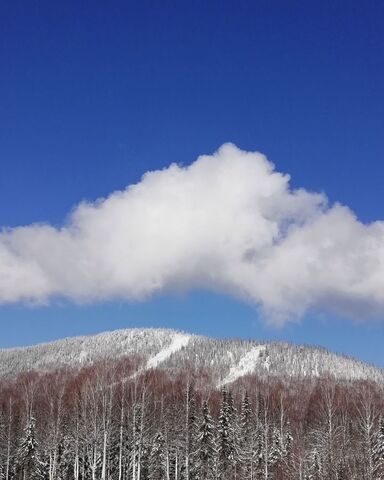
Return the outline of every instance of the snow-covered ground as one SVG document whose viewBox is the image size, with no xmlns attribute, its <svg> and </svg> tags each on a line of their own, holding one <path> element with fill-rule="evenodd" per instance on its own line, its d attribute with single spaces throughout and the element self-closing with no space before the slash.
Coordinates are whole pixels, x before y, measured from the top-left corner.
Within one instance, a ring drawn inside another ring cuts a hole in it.
<svg viewBox="0 0 384 480">
<path fill-rule="evenodd" d="M 244 355 L 237 364 L 232 366 L 227 376 L 222 380 L 218 383 L 217 387 L 219 388 L 225 385 L 233 382 L 239 378 L 244 376 L 248 374 L 252 374 L 255 370 L 256 364 L 260 362 L 260 356 L 266 349 L 266 345 L 258 345 Z"/>
<path fill-rule="evenodd" d="M 153 357 L 149 358 L 146 365 L 146 369 L 155 368 L 161 363 L 168 359 L 171 355 L 180 350 L 181 348 L 186 347 L 191 337 L 190 335 L 179 333 L 175 333 L 169 346 L 163 349 L 155 355 Z"/>
</svg>

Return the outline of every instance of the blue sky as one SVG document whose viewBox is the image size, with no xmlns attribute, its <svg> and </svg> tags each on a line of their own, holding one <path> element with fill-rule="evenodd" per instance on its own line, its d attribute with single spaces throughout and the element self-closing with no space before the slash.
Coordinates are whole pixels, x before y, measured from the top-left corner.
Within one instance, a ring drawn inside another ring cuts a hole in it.
<svg viewBox="0 0 384 480">
<path fill-rule="evenodd" d="M 187 166 L 201 154 L 211 154 L 224 142 L 233 142 L 242 149 L 265 153 L 280 172 L 290 173 L 292 186 L 325 193 L 331 201 L 348 205 L 363 223 L 383 219 L 384 88 L 384 35 L 382 31 L 383 6 L 381 2 L 331 2 L 228 2 L 99 2 L 74 2 L 23 1 L 0 4 L 0 224 L 8 228 L 42 221 L 60 227 L 72 209 L 83 199 L 92 201 L 140 180 L 145 171 L 165 168 L 173 161 Z M 197 291 L 180 295 L 166 293 L 141 302 L 112 301 L 80 306 L 67 301 L 55 301 L 47 307 L 30 307 L 19 303 L 0 306 L 1 346 L 23 345 L 70 335 L 134 326 L 167 326 L 223 337 L 231 336 L 286 339 L 294 342 L 319 344 L 384 366 L 382 343 L 384 339 L 384 314 L 375 322 L 358 322 L 318 313 L 307 314 L 301 322 L 277 329 L 264 324 L 256 307 L 221 294 Z"/>
</svg>

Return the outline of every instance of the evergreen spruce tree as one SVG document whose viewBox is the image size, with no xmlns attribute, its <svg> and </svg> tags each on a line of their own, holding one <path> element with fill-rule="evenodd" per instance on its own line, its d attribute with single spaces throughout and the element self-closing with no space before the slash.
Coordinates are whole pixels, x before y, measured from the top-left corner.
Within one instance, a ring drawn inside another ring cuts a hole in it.
<svg viewBox="0 0 384 480">
<path fill-rule="evenodd" d="M 284 455 L 285 457 L 289 457 L 290 453 L 291 453 L 293 441 L 293 438 L 291 430 L 290 424 L 288 421 L 287 425 L 287 429 L 284 436 Z"/>
<path fill-rule="evenodd" d="M 187 410 L 185 448 L 185 454 L 186 460 L 183 477 L 184 476 L 186 480 L 194 480 L 197 474 L 196 472 L 198 460 L 197 455 L 197 442 L 199 434 L 199 430 L 194 391 L 193 384 L 189 383 L 187 391 L 187 396 L 186 400 Z"/>
<path fill-rule="evenodd" d="M 278 429 L 274 427 L 271 440 L 271 446 L 268 459 L 271 472 L 275 469 L 280 465 L 283 469 L 287 467 L 293 439 L 290 430 L 288 423 L 286 432 L 282 432 Z"/>
<path fill-rule="evenodd" d="M 131 439 L 127 436 L 125 443 L 125 449 L 128 454 L 126 455 L 129 459 L 131 474 L 132 478 L 136 478 L 139 468 L 142 473 L 143 469 L 147 468 L 148 460 L 152 446 L 145 445 L 143 437 L 143 410 L 141 404 L 135 404 L 133 408 L 133 417 L 132 434 Z"/>
<path fill-rule="evenodd" d="M 252 413 L 247 392 L 246 392 L 242 400 L 241 408 L 240 421 L 239 444 L 239 461 L 241 465 L 241 468 L 244 473 L 243 477 L 246 478 L 246 472 L 251 472 L 252 470 Z"/>
<path fill-rule="evenodd" d="M 45 458 L 42 460 L 38 460 L 37 471 L 37 478 L 39 478 L 39 480 L 48 480 L 50 479 L 49 468 L 49 463 L 47 459 Z"/>
<path fill-rule="evenodd" d="M 118 473 L 117 475 L 119 464 L 119 444 L 118 440 L 115 439 L 111 444 L 109 448 L 108 455 L 108 460 L 109 472 L 112 477 L 113 478 L 117 477 Z"/>
<path fill-rule="evenodd" d="M 210 480 L 214 478 L 215 474 L 216 453 L 215 432 L 214 423 L 209 410 L 208 403 L 205 401 L 203 405 L 202 422 L 199 430 L 199 434 L 197 442 L 197 456 L 198 462 L 196 470 L 196 475 L 199 480 Z"/>
<path fill-rule="evenodd" d="M 252 412 L 249 401 L 248 394 L 247 391 L 243 398 L 241 406 L 240 422 L 242 443 L 249 444 L 251 440 L 252 430 Z"/>
<path fill-rule="evenodd" d="M 255 466 L 256 478 L 261 478 L 262 473 L 264 469 L 264 452 L 265 448 L 264 443 L 264 434 L 260 424 L 257 427 L 255 434 L 254 451 L 252 456 L 252 460 Z"/>
<path fill-rule="evenodd" d="M 292 450 L 293 438 L 291 431 L 290 424 L 291 423 L 287 422 L 286 429 L 284 432 L 278 431 L 279 441 L 280 444 L 279 449 L 280 457 L 278 461 L 279 467 L 279 471 L 285 472 L 289 470 L 291 466 L 291 454 Z"/>
<path fill-rule="evenodd" d="M 228 407 L 229 429 L 229 436 L 230 458 L 230 462 L 232 467 L 236 466 L 239 460 L 239 441 L 241 430 L 238 419 L 238 414 L 234 404 L 233 398 L 231 392 L 228 392 Z"/>
<path fill-rule="evenodd" d="M 305 480 L 323 480 L 323 473 L 322 471 L 320 458 L 318 453 L 315 451 L 312 455 L 310 459 L 310 460 L 305 477 Z"/>
<path fill-rule="evenodd" d="M 380 423 L 379 429 L 376 436 L 373 448 L 373 474 L 374 480 L 384 480 L 384 419 L 382 419 Z"/>
<path fill-rule="evenodd" d="M 272 437 L 271 447 L 269 452 L 268 461 L 271 468 L 271 469 L 276 466 L 282 457 L 283 455 L 282 446 L 280 437 L 280 433 L 277 428 L 274 428 L 273 432 Z"/>
<path fill-rule="evenodd" d="M 220 476 L 226 478 L 230 473 L 230 472 L 236 465 L 238 454 L 237 441 L 238 443 L 238 433 L 236 429 L 237 424 L 236 420 L 236 411 L 234 407 L 232 395 L 223 388 L 222 395 L 222 403 L 219 415 L 218 424 L 218 455 Z"/>
<path fill-rule="evenodd" d="M 155 436 L 152 445 L 149 461 L 148 470 L 149 468 L 148 474 L 149 480 L 165 480 L 165 466 L 166 462 L 165 453 L 165 445 L 164 438 L 161 432 L 158 432 Z"/>
<path fill-rule="evenodd" d="M 151 467 L 151 461 L 152 445 L 146 444 L 148 443 L 143 443 L 141 449 L 140 464 L 141 462 L 140 473 L 140 478 L 143 479 L 151 479 L 150 469 Z M 165 466 L 163 465 L 164 473 L 165 471 Z"/>
<path fill-rule="evenodd" d="M 19 446 L 18 457 L 18 466 L 21 473 L 21 478 L 24 480 L 35 480 L 39 479 L 40 473 L 39 469 L 38 448 L 38 443 L 36 439 L 35 428 L 35 420 L 33 416 L 30 416 L 24 431 L 24 435 Z"/>
<path fill-rule="evenodd" d="M 337 468 L 337 480 L 349 480 L 350 476 L 348 474 L 347 466 L 343 460 L 341 460 L 338 465 Z"/>
<path fill-rule="evenodd" d="M 73 463 L 72 454 L 71 443 L 70 439 L 65 436 L 62 436 L 59 442 L 57 449 L 57 474 L 58 480 L 66 480 L 71 478 L 71 475 L 73 478 Z"/>
<path fill-rule="evenodd" d="M 229 433 L 229 421 L 230 423 L 227 395 L 226 389 L 222 389 L 222 403 L 221 408 L 219 413 L 218 424 L 218 455 L 220 476 L 226 475 L 229 467 L 230 446 Z"/>
</svg>

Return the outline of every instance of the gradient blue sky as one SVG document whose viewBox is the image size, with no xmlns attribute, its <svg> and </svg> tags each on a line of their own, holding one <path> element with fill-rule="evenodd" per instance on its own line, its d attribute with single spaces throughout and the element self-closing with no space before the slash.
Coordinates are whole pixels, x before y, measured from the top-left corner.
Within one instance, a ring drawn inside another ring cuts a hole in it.
<svg viewBox="0 0 384 480">
<path fill-rule="evenodd" d="M 212 152 L 229 140 L 244 149 L 262 151 L 283 172 L 291 174 L 293 186 L 326 193 L 330 199 L 348 205 L 364 223 L 383 218 L 384 192 L 384 35 L 382 25 L 384 10 L 383 2 L 299 1 L 126 1 L 25 1 L 0 3 L 0 225 L 9 227 L 43 221 L 59 226 L 76 203 L 84 199 L 92 200 L 138 181 L 144 172 L 168 166 L 171 162 L 190 163 L 200 154 Z M 73 335 L 134 326 L 156 326 L 171 327 L 221 337 L 269 338 L 316 344 L 384 366 L 384 322 L 360 323 L 317 315 L 307 316 L 301 323 L 278 330 L 263 325 L 254 307 L 214 293 L 194 292 L 184 296 L 163 296 L 141 303 L 109 303 L 78 307 L 65 302 L 47 307 L 0 306 L 0 347 L 28 344 Z"/>
</svg>

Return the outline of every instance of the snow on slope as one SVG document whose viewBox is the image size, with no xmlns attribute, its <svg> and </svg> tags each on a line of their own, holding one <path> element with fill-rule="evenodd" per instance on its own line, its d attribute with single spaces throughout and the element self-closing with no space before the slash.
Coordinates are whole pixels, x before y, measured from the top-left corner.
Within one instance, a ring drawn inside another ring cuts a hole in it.
<svg viewBox="0 0 384 480">
<path fill-rule="evenodd" d="M 251 350 L 243 356 L 240 360 L 237 365 L 232 366 L 227 376 L 222 380 L 221 380 L 217 386 L 217 389 L 225 385 L 233 382 L 239 378 L 254 372 L 256 367 L 257 363 L 259 363 L 261 354 L 266 350 L 266 345 L 258 345 Z"/>
<path fill-rule="evenodd" d="M 175 333 L 169 346 L 163 349 L 154 356 L 148 359 L 145 369 L 155 368 L 161 363 L 168 359 L 172 354 L 180 350 L 181 348 L 186 347 L 190 340 L 191 336 L 186 334 L 179 333 Z"/>
<path fill-rule="evenodd" d="M 149 328 L 144 329 L 135 328 L 131 329 L 119 330 L 89 336 L 75 337 L 32 346 L 7 349 L 0 349 L 0 376 L 10 376 L 31 370 L 40 371 L 48 371 L 60 367 L 80 368 L 101 360 L 112 360 L 127 356 L 134 356 L 142 360 L 144 367 L 149 359 L 169 348 L 174 338 L 180 339 L 184 334 L 173 330 Z M 158 359 L 159 363 L 162 358 L 166 361 L 167 355 L 163 353 Z M 171 348 L 176 351 L 178 342 Z M 194 334 L 188 336 L 194 339 Z"/>
<path fill-rule="evenodd" d="M 172 375 L 185 371 L 205 372 L 211 380 L 212 384 L 218 386 L 233 382 L 245 375 L 312 378 L 326 376 L 348 380 L 371 380 L 384 385 L 384 370 L 348 357 L 341 356 L 321 348 L 296 345 L 282 342 L 266 342 L 262 344 L 252 340 L 225 340 L 209 338 L 168 329 L 141 329 L 137 328 L 114 331 L 86 337 L 76 337 L 28 347 L 11 349 L 0 349 L 0 377 L 11 377 L 31 370 L 45 372 L 64 367 L 78 369 L 103 360 L 113 361 L 123 357 L 132 357 L 137 366 L 136 375 L 153 368 L 158 368 Z"/>
</svg>

